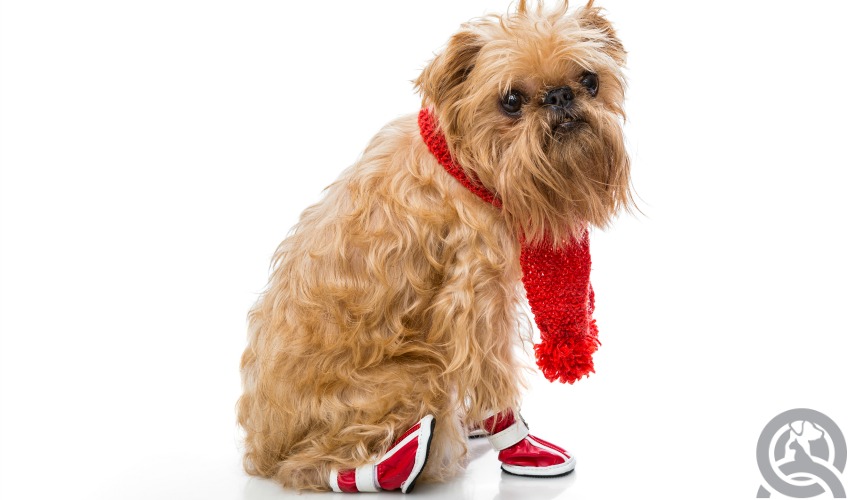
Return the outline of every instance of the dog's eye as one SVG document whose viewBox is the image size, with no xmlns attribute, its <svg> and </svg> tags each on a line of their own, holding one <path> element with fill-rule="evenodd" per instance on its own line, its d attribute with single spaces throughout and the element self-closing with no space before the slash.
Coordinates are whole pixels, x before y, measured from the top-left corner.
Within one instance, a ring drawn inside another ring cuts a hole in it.
<svg viewBox="0 0 850 500">
<path fill-rule="evenodd" d="M 592 97 L 596 96 L 598 92 L 599 81 L 598 76 L 594 73 L 586 73 L 582 78 L 580 82 L 582 86 L 586 88 Z"/>
<path fill-rule="evenodd" d="M 501 105 L 505 112 L 510 115 L 518 115 L 524 102 L 523 94 L 516 90 L 509 90 L 502 98 Z"/>
</svg>

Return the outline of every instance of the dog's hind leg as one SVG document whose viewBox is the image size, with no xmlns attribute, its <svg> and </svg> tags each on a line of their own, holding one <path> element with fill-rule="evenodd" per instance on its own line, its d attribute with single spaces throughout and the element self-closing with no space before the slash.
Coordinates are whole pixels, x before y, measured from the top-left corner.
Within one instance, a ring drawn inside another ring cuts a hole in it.
<svg viewBox="0 0 850 500">
<path fill-rule="evenodd" d="M 406 360 L 407 371 L 382 364 L 377 369 L 356 372 L 357 383 L 336 383 L 326 387 L 316 387 L 319 398 L 300 406 L 305 413 L 297 418 L 306 431 L 289 447 L 278 463 L 272 476 L 285 487 L 301 490 L 326 490 L 335 488 L 350 492 L 352 471 L 359 471 L 359 491 L 365 491 L 362 475 L 376 473 L 377 487 L 384 489 L 410 489 L 417 478 L 428 481 L 445 478 L 448 471 L 457 471 L 465 449 L 456 411 L 443 392 L 429 389 L 429 380 L 440 373 L 433 363 L 421 364 Z M 390 464 L 377 465 L 389 451 L 393 457 Z M 380 474 L 391 469 L 395 475 L 392 479 Z M 404 439 L 415 433 L 415 443 Z M 391 451 L 399 445 L 403 450 Z M 428 455 L 426 468 L 424 453 Z"/>
</svg>

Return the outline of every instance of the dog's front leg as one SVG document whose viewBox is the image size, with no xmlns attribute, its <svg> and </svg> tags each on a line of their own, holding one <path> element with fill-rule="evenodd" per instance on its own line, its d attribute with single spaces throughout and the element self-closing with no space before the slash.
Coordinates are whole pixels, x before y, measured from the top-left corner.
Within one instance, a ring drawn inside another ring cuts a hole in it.
<svg viewBox="0 0 850 500">
<path fill-rule="evenodd" d="M 520 341 L 518 329 L 518 295 L 517 290 L 520 274 L 516 245 L 506 232 L 499 231 L 499 223 L 490 225 L 491 232 L 487 233 L 466 226 L 451 234 L 446 248 L 452 248 L 451 254 L 445 256 L 444 279 L 430 309 L 431 326 L 427 337 L 430 344 L 441 347 L 445 353 L 445 375 L 447 386 L 456 396 L 466 423 L 480 422 L 495 411 L 517 408 L 520 398 L 521 372 L 513 350 Z"/>
</svg>

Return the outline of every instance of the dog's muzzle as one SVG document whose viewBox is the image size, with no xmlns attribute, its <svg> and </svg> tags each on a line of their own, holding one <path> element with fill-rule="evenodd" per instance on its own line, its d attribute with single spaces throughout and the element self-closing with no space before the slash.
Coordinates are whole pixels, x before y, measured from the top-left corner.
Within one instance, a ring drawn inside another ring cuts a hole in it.
<svg viewBox="0 0 850 500">
<path fill-rule="evenodd" d="M 573 130 L 587 124 L 586 122 L 579 113 L 572 109 L 567 109 L 556 107 L 552 107 L 549 111 L 549 122 L 553 132 Z"/>
</svg>

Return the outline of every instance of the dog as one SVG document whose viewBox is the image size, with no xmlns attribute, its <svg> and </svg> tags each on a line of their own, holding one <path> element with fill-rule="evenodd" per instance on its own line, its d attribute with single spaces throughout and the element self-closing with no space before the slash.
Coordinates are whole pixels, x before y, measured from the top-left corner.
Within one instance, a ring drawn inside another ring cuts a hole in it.
<svg viewBox="0 0 850 500">
<path fill-rule="evenodd" d="M 516 347 L 530 340 L 522 333 L 523 282 L 537 323 L 544 330 L 545 306 L 535 308 L 529 276 L 547 277 L 561 268 L 538 269 L 533 253 L 571 255 L 586 275 L 576 278 L 575 302 L 589 314 L 568 323 L 584 330 L 568 339 L 576 345 L 537 349 L 538 361 L 548 378 L 571 382 L 593 369 L 589 357 L 597 346 L 586 249 L 588 227 L 606 227 L 617 213 L 632 206 L 628 158 L 623 139 L 626 52 L 613 27 L 592 1 L 571 11 L 565 2 L 554 9 L 521 1 L 506 15 L 491 15 L 465 23 L 414 82 L 422 97 L 422 111 L 390 122 L 373 138 L 360 159 L 327 188 L 321 201 L 305 210 L 295 228 L 275 251 L 268 287 L 248 314 L 249 342 L 240 362 L 244 393 L 238 403 L 238 420 L 245 433 L 244 468 L 249 474 L 273 478 L 285 487 L 304 490 L 367 491 L 396 488 L 408 493 L 417 479 L 443 482 L 464 467 L 468 429 L 486 429 L 507 471 L 536 477 L 571 472 L 575 459 L 562 448 L 529 435 L 518 410 L 523 386 L 522 365 Z M 525 452 L 549 453 L 551 463 L 524 465 L 511 457 Z M 540 305 L 559 290 L 548 284 L 533 289 Z M 549 356 L 564 356 L 554 370 Z"/>
</svg>

